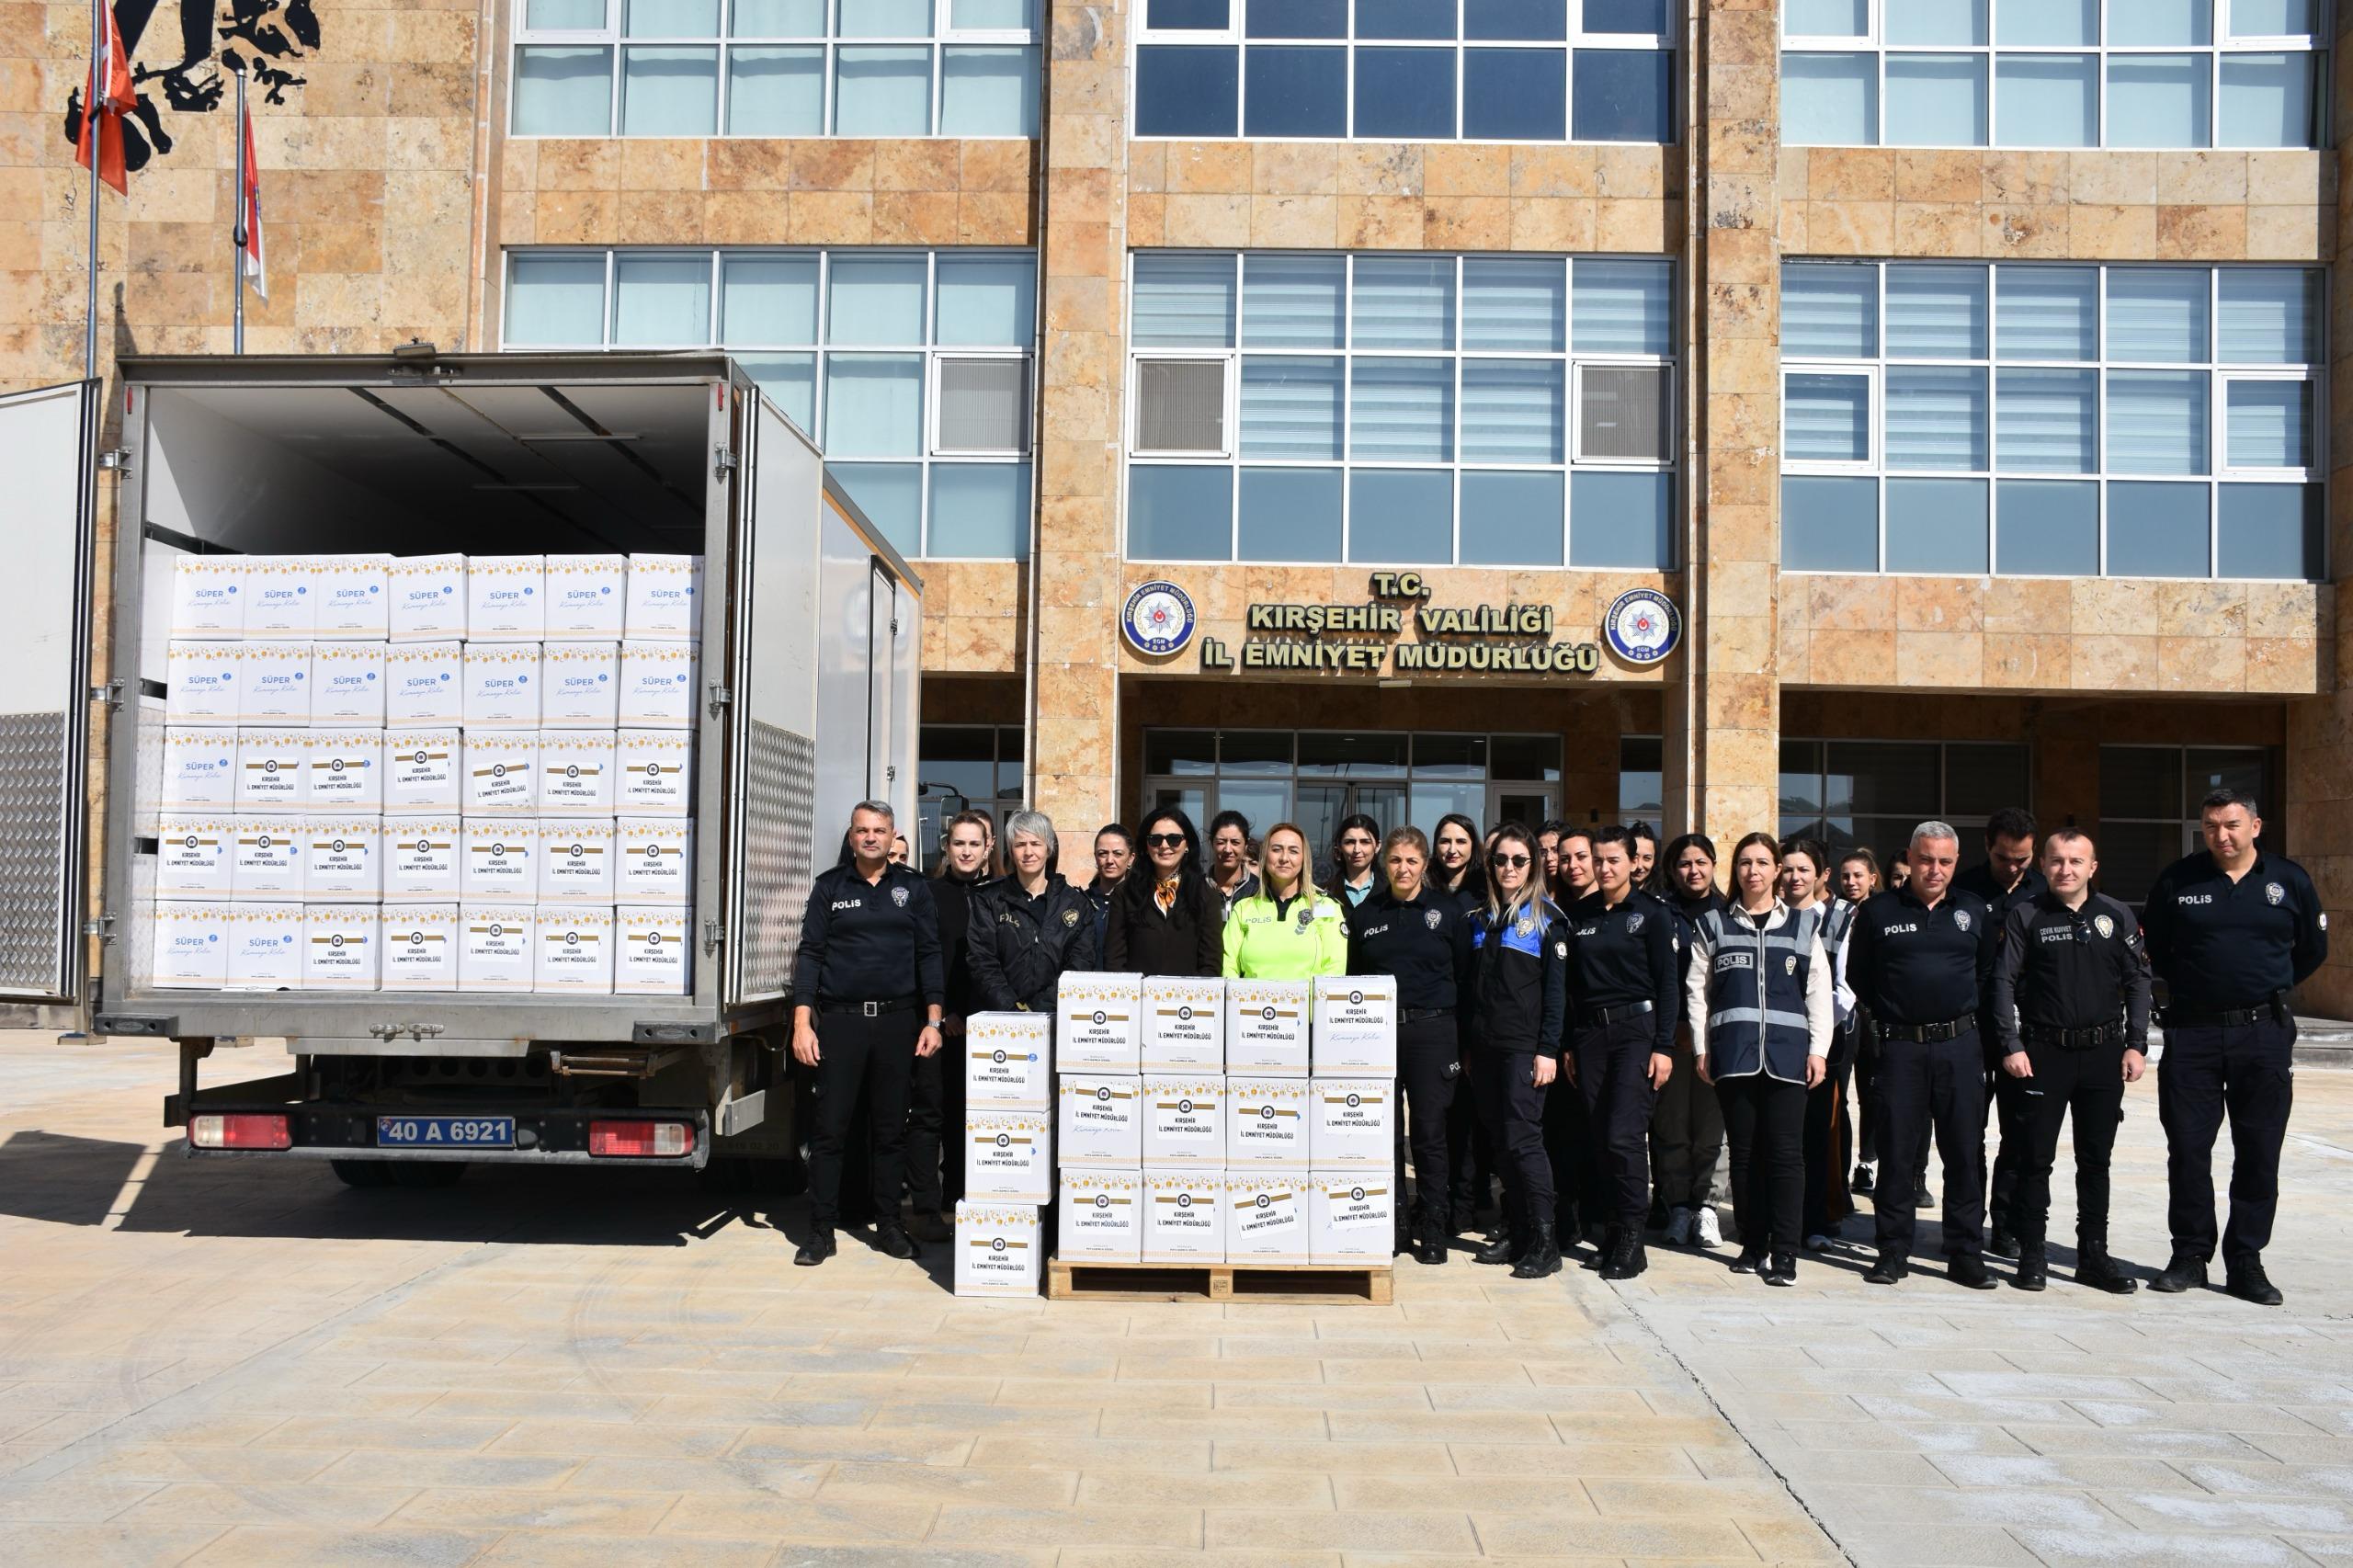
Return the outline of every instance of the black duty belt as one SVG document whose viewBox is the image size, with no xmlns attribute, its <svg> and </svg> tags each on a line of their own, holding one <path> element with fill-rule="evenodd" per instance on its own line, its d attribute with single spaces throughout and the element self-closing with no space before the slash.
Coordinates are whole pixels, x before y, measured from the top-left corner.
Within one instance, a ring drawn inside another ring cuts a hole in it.
<svg viewBox="0 0 2353 1568">
<path fill-rule="evenodd" d="M 2026 1025 L 2020 1027 L 2020 1037 L 2025 1042 L 2067 1050 L 2083 1050 L 2101 1048 L 2119 1043 L 2123 1037 L 2123 1026 L 2112 1022 L 2089 1028 L 2062 1028 Z"/>
<path fill-rule="evenodd" d="M 912 994 L 881 1001 L 853 1001 L 820 998 L 818 1008 L 820 1015 L 851 1015 L 873 1017 L 897 1012 L 918 1005 L 919 998 Z"/>
<path fill-rule="evenodd" d="M 1405 1007 L 1401 1010 L 1401 1022 L 1416 1022 L 1453 1016 L 1454 1009 L 1447 1007 Z"/>
<path fill-rule="evenodd" d="M 1586 1025 L 1605 1027 L 1620 1020 L 1654 1013 L 1654 1003 L 1647 999 L 1632 1002 L 1586 1007 L 1582 1010 L 1581 1020 Z"/>
<path fill-rule="evenodd" d="M 2285 1008 L 2279 1005 L 2267 1003 L 2251 1007 L 2222 1010 L 2198 1009 L 2176 1005 L 2162 1009 L 2161 1021 L 2165 1028 L 2242 1027 L 2262 1022 L 2285 1021 Z"/>
<path fill-rule="evenodd" d="M 1878 1020 L 1878 1031 L 1881 1040 L 1915 1043 L 1927 1043 L 1952 1040 L 1975 1030 L 1978 1023 L 1972 1016 L 1946 1022 L 1923 1025 L 1904 1025 L 1883 1020 Z"/>
</svg>

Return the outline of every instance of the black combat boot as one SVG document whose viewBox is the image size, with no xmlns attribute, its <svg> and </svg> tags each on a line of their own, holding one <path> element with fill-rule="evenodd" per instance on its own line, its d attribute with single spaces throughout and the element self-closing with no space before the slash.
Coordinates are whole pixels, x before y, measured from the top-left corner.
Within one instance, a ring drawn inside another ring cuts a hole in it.
<svg viewBox="0 0 2353 1568">
<path fill-rule="evenodd" d="M 2258 1256 L 2252 1256 L 2228 1264 L 2226 1270 L 2226 1290 L 2230 1295 L 2256 1305 L 2278 1306 L 2283 1302 L 2283 1295 L 2268 1279 Z"/>
<path fill-rule="evenodd" d="M 877 1250 L 891 1257 L 904 1260 L 913 1260 L 920 1255 L 918 1245 L 903 1225 L 892 1220 L 878 1223 L 873 1244 Z"/>
<path fill-rule="evenodd" d="M 835 1255 L 836 1248 L 835 1233 L 831 1228 L 820 1228 L 813 1232 L 809 1239 L 798 1249 L 793 1261 L 797 1267 L 815 1267 Z"/>
<path fill-rule="evenodd" d="M 1865 1275 L 1865 1282 L 1875 1285 L 1891 1286 L 1900 1284 L 1908 1275 L 1909 1268 L 1908 1258 L 1901 1254 L 1882 1250 L 1879 1255 L 1873 1266 Z"/>
<path fill-rule="evenodd" d="M 2041 1291 L 2046 1288 L 2048 1273 L 2047 1248 L 2042 1243 L 2021 1243 L 2016 1269 L 2011 1282 L 2015 1288 L 2029 1291 Z"/>
<path fill-rule="evenodd" d="M 2203 1288 L 2208 1282 L 2208 1267 L 2206 1259 L 2177 1252 L 2173 1255 L 2166 1267 L 2151 1283 L 2151 1289 L 2159 1293 L 2172 1294 L 2185 1292 L 2195 1288 Z"/>
<path fill-rule="evenodd" d="M 2121 1268 L 2109 1254 L 2104 1238 L 2079 1237 L 2075 1279 L 2080 1284 L 2113 1294 L 2131 1294 L 2138 1290 L 2138 1281 Z"/>
<path fill-rule="evenodd" d="M 1475 1263 L 1491 1266 L 1512 1265 L 1526 1248 L 1526 1240 L 1516 1226 L 1506 1226 L 1500 1235 L 1492 1237 L 1472 1255 Z"/>
<path fill-rule="evenodd" d="M 1563 1265 L 1557 1243 L 1557 1228 L 1552 1222 L 1540 1220 L 1534 1222 L 1529 1245 L 1513 1267 L 1513 1278 L 1526 1279 L 1541 1278 L 1559 1272 Z"/>
<path fill-rule="evenodd" d="M 1606 1261 L 1599 1272 L 1602 1278 L 1608 1280 L 1630 1279 L 1637 1277 L 1646 1270 L 1647 1261 L 1643 1233 L 1640 1226 L 1625 1226 L 1618 1232 L 1615 1244 L 1608 1252 Z"/>
<path fill-rule="evenodd" d="M 1982 1290 L 1996 1289 L 1997 1282 L 1986 1267 L 1983 1256 L 1976 1255 L 1954 1255 L 1949 1260 L 1949 1277 L 1956 1283 L 1970 1289 Z"/>
</svg>

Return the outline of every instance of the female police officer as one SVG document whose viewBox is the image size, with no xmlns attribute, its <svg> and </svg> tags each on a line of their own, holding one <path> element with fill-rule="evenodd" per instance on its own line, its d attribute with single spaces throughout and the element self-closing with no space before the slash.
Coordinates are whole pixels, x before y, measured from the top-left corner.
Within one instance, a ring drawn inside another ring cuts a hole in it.
<svg viewBox="0 0 2353 1568">
<path fill-rule="evenodd" d="M 895 830 L 890 804 L 870 800 L 853 808 L 845 860 L 814 879 L 794 966 L 792 1052 L 799 1064 L 816 1073 L 816 1119 L 807 1153 L 812 1232 L 793 1261 L 813 1267 L 833 1255 L 845 1144 L 862 1090 L 869 1106 L 872 1193 L 890 1208 L 877 1228 L 877 1249 L 897 1258 L 915 1257 L 917 1247 L 897 1219 L 895 1199 L 902 1187 L 904 1133 L 914 1062 L 939 1051 L 945 986 L 936 905 L 927 883 L 913 869 L 889 860 Z"/>
<path fill-rule="evenodd" d="M 1770 1285 L 1793 1286 L 1804 1175 L 1802 1134 L 1808 1091 L 1824 1077 L 1833 1028 L 1832 970 L 1820 939 L 1824 906 L 1792 909 L 1775 895 L 1779 846 L 1767 834 L 1751 833 L 1740 841 L 1733 861 L 1736 903 L 1701 913 L 1693 923 L 1685 998 L 1699 1077 L 1715 1085 L 1731 1146 L 1733 1199 L 1742 1248 L 1734 1272 L 1758 1272 Z"/>
<path fill-rule="evenodd" d="M 1514 1264 L 1514 1277 L 1535 1279 L 1561 1269 L 1552 1178 L 1543 1142 L 1544 1094 L 1558 1074 L 1566 998 L 1566 926 L 1542 888 L 1535 838 L 1514 823 L 1500 829 L 1490 847 L 1488 898 L 1471 919 L 1472 962 L 1461 1007 L 1472 1087 L 1506 1177 L 1506 1228 L 1503 1235 L 1474 1256 L 1481 1264 Z"/>
<path fill-rule="evenodd" d="M 1456 1013 L 1460 983 L 1470 963 L 1469 928 L 1454 898 L 1426 881 L 1429 849 L 1421 830 L 1407 825 L 1392 831 L 1383 845 L 1382 862 L 1387 882 L 1347 914 L 1349 974 L 1387 974 L 1396 979 L 1398 1085 L 1408 1116 L 1398 1122 L 1394 1192 L 1403 1197 L 1408 1121 L 1417 1185 L 1411 1247 L 1417 1262 L 1441 1265 L 1451 1231 L 1448 1124 L 1461 1068 Z"/>
<path fill-rule="evenodd" d="M 1267 834 L 1260 891 L 1234 903 L 1222 937 L 1222 971 L 1229 978 L 1302 980 L 1345 973 L 1347 960 L 1347 935 L 1339 903 L 1319 892 L 1311 876 L 1304 835 L 1294 824 L 1279 824 Z"/>
<path fill-rule="evenodd" d="M 1097 967 L 1098 950 L 1092 907 L 1085 893 L 1070 886 L 1058 871 L 1058 840 L 1050 819 L 1042 813 L 1022 810 L 1007 818 L 1006 835 L 1011 869 L 1006 876 L 972 896 L 970 951 L 972 994 L 981 1010 L 1051 1012 L 1064 971 L 1088 971 Z"/>
</svg>

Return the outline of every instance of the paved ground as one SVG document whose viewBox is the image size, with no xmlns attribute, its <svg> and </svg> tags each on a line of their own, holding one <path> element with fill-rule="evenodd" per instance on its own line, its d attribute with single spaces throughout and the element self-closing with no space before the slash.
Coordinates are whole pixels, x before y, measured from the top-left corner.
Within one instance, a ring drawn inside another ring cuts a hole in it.
<svg viewBox="0 0 2353 1568">
<path fill-rule="evenodd" d="M 2270 1564 L 2353 1562 L 2353 1294 L 2344 1220 L 2353 1185 L 2353 1074 L 2303 1074 L 2274 1272 L 2290 1304 L 2268 1312 L 2225 1299 L 1965 1292 L 1924 1269 L 1897 1293 L 1862 1287 L 1859 1263 L 1807 1267 L 1796 1291 L 1774 1291 L 1699 1257 L 1668 1256 L 1631 1288 L 1584 1274 L 1518 1285 L 1461 1259 L 1435 1271 L 1403 1264 L 1394 1307 L 956 1302 L 925 1271 L 855 1246 L 820 1271 L 795 1270 L 767 1213 L 737 1213 L 676 1177 L 597 1173 L 474 1176 L 450 1193 L 347 1192 L 324 1170 L 190 1164 L 156 1124 L 169 1059 L 150 1045 L 70 1048 L 18 1036 L 0 1041 L 0 1545 L 12 1562 L 829 1564 L 1461 1563 L 1476 1560 Z M 2161 1149 L 2147 1086 L 2134 1092 L 2120 1158 L 2119 1252 L 2161 1263 Z"/>
</svg>

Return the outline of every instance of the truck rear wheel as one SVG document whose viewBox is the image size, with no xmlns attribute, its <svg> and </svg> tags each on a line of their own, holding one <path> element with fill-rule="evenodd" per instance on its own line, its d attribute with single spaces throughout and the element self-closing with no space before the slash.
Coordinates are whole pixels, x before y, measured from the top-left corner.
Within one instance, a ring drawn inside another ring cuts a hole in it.
<svg viewBox="0 0 2353 1568">
<path fill-rule="evenodd" d="M 329 1162 L 333 1173 L 347 1187 L 362 1189 L 381 1187 L 392 1184 L 392 1168 L 389 1162 L 366 1159 L 335 1159 Z"/>
<path fill-rule="evenodd" d="M 462 1161 L 400 1161 L 388 1163 L 394 1186 L 413 1189 L 437 1189 L 456 1185 L 465 1174 L 466 1166 Z"/>
</svg>

